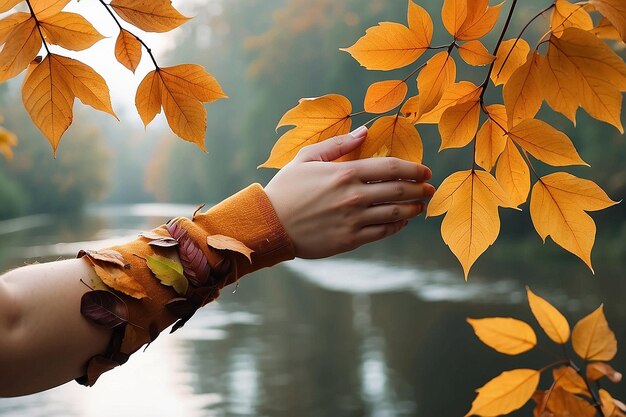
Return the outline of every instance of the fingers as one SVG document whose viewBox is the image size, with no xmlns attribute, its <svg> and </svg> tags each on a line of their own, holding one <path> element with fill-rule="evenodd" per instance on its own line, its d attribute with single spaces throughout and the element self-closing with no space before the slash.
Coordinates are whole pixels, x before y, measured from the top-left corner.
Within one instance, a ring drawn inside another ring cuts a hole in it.
<svg viewBox="0 0 626 417">
<path fill-rule="evenodd" d="M 355 168 L 362 182 L 389 181 L 401 179 L 420 182 L 432 179 L 432 171 L 426 166 L 403 160 L 396 158 L 389 157 L 387 158 L 373 158 L 347 162 L 344 164 L 350 164 L 350 168 Z"/>
<path fill-rule="evenodd" d="M 305 162 L 320 161 L 327 162 L 333 161 L 353 151 L 361 145 L 366 137 L 368 132 L 367 128 L 363 126 L 348 134 L 332 138 L 303 148 L 301 150 L 296 157 L 296 161 Z"/>
<path fill-rule="evenodd" d="M 358 222 L 359 226 L 364 227 L 378 225 L 382 225 L 399 222 L 412 219 L 420 215 L 425 210 L 425 203 L 419 202 L 415 203 L 391 204 L 378 205 L 370 207 L 362 212 L 359 217 Z"/>
<path fill-rule="evenodd" d="M 408 223 L 405 219 L 394 223 L 390 223 L 381 225 L 370 226 L 362 228 L 357 234 L 356 238 L 358 245 L 358 247 L 375 241 L 381 240 L 397 233 L 405 227 Z"/>
<path fill-rule="evenodd" d="M 432 185 L 420 182 L 420 183 L 405 181 L 388 181 L 366 184 L 362 186 L 364 190 L 365 200 L 368 205 L 384 203 L 411 201 L 429 199 L 434 195 L 435 189 Z"/>
</svg>

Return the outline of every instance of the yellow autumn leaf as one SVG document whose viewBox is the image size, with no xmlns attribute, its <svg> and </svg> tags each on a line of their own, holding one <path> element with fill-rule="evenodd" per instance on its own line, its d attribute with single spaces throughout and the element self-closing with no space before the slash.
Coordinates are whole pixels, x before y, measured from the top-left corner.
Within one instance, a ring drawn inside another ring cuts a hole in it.
<svg viewBox="0 0 626 417">
<path fill-rule="evenodd" d="M 590 4 L 594 6 L 600 13 L 610 21 L 620 34 L 622 41 L 626 42 L 626 4 L 621 0 L 590 0 Z"/>
<path fill-rule="evenodd" d="M 24 22 L 30 19 L 31 17 L 30 13 L 18 12 L 10 15 L 0 20 L 0 44 L 4 44 L 7 40 L 13 31 L 17 27 Z"/>
<path fill-rule="evenodd" d="M 595 362 L 588 365 L 586 374 L 588 379 L 591 381 L 596 381 L 606 377 L 613 383 L 621 383 L 623 375 L 617 371 L 608 364 L 603 362 Z"/>
<path fill-rule="evenodd" d="M 481 38 L 491 31 L 497 22 L 503 2 L 494 6 L 489 6 L 488 0 L 471 0 L 467 2 L 467 15 L 463 23 L 456 34 L 456 38 L 462 40 L 475 40 Z"/>
<path fill-rule="evenodd" d="M 501 353 L 509 355 L 517 355 L 527 352 L 535 347 L 537 343 L 536 335 L 532 328 L 526 323 L 522 321 L 510 318 L 488 318 L 486 319 L 467 319 L 479 339 L 488 346 Z"/>
<path fill-rule="evenodd" d="M 47 42 L 60 46 L 66 49 L 77 51 L 81 51 L 89 48 L 104 38 L 93 26 L 93 25 L 82 16 L 75 13 L 61 12 L 40 21 L 43 32 Z"/>
<path fill-rule="evenodd" d="M 13 158 L 13 148 L 17 145 L 18 141 L 17 136 L 13 133 L 7 130 L 0 126 L 0 155 L 3 155 L 5 159 L 10 160 Z"/>
<path fill-rule="evenodd" d="M 0 0 L 0 13 L 3 13 L 8 11 L 24 0 Z"/>
<path fill-rule="evenodd" d="M 259 167 L 270 168 L 281 168 L 293 159 L 301 148 L 339 135 L 349 133 L 352 125 L 350 114 L 352 110 L 352 105 L 346 97 L 340 95 L 332 94 L 317 98 L 301 100 L 297 106 L 286 113 L 278 124 L 277 128 L 285 126 L 296 126 L 281 137 L 275 145 L 268 160 Z"/>
<path fill-rule="evenodd" d="M 497 87 L 497 85 L 506 84 L 509 79 L 515 70 L 524 64 L 530 51 L 530 47 L 526 41 L 522 38 L 518 39 L 516 38 L 504 41 L 503 41 L 497 51 L 493 69 L 491 73 L 491 79 Z"/>
<path fill-rule="evenodd" d="M 539 68 L 541 81 L 541 90 L 544 98 L 550 107 L 554 110 L 564 115 L 576 126 L 576 114 L 579 107 L 578 92 L 571 86 L 572 80 L 569 74 L 577 73 L 572 62 L 555 59 L 551 60 L 541 55 L 537 55 L 537 59 L 539 63 Z"/>
<path fill-rule="evenodd" d="M 139 86 L 136 96 L 136 107 L 145 125 L 149 124 L 159 112 L 163 109 L 169 125 L 173 132 L 181 138 L 195 144 L 203 150 L 206 130 L 207 116 L 203 103 L 210 103 L 227 97 L 214 77 L 198 65 L 185 64 L 176 66 L 159 68 L 147 74 Z"/>
<path fill-rule="evenodd" d="M 563 32 L 563 30 L 569 27 L 573 27 L 588 31 L 593 29 L 593 22 L 588 12 L 584 9 L 584 5 L 578 4 L 573 4 L 566 0 L 556 0 L 552 13 L 550 28 L 553 34 L 559 37 Z"/>
<path fill-rule="evenodd" d="M 476 40 L 472 40 L 463 44 L 458 48 L 461 58 L 468 64 L 474 66 L 482 66 L 490 64 L 495 60 L 495 56 L 490 53 L 480 41 Z"/>
<path fill-rule="evenodd" d="M 617 343 L 615 335 L 609 326 L 605 316 L 603 306 L 600 306 L 597 310 L 580 320 L 573 329 L 572 336 L 572 344 L 575 352 L 582 358 L 589 361 L 609 361 L 613 359 L 617 352 Z"/>
<path fill-rule="evenodd" d="M 591 32 L 593 33 L 601 39 L 613 40 L 618 41 L 623 41 L 619 33 L 615 27 L 608 19 L 603 17 L 598 23 L 598 24 Z"/>
<path fill-rule="evenodd" d="M 404 103 L 400 111 L 400 114 L 407 118 L 407 121 L 412 124 L 416 124 L 420 115 L 419 108 L 420 107 L 419 100 L 419 95 L 410 98 Z"/>
<path fill-rule="evenodd" d="M 132 34 L 122 28 L 118 36 L 115 47 L 115 54 L 117 61 L 134 73 L 139 66 L 142 56 L 142 46 L 139 40 Z"/>
<path fill-rule="evenodd" d="M 465 417 L 474 415 L 481 416 L 496 416 L 508 414 L 519 409 L 529 401 L 537 388 L 540 381 L 540 371 L 528 369 L 518 369 L 510 371 L 504 372 L 477 390 L 478 394 L 472 405 L 471 410 L 467 413 Z"/>
<path fill-rule="evenodd" d="M 369 131 L 367 139 L 361 147 L 360 154 L 360 158 L 367 158 L 372 157 L 378 153 L 384 146 L 387 150 L 387 156 L 394 157 L 418 163 L 422 163 L 423 153 L 423 147 L 421 138 L 415 126 L 409 122 L 406 118 L 395 116 L 388 116 L 379 119 L 373 124 Z"/>
<path fill-rule="evenodd" d="M 527 163 L 524 159 L 513 141 L 507 138 L 504 150 L 500 156 L 498 162 L 496 169 L 496 179 L 510 199 L 513 206 L 518 207 L 527 201 L 531 189 L 530 170 Z"/>
<path fill-rule="evenodd" d="M 47 19 L 61 12 L 65 7 L 72 0 L 30 0 L 30 3 L 33 9 L 38 20 L 42 20 Z"/>
<path fill-rule="evenodd" d="M 578 394 L 588 396 L 590 396 L 590 394 L 585 381 L 571 366 L 564 366 L 554 369 L 553 370 L 554 387 L 559 387 L 568 392 L 574 394 Z"/>
<path fill-rule="evenodd" d="M 4 82 L 16 76 L 26 69 L 30 63 L 34 60 L 42 46 L 42 41 L 35 21 L 32 17 L 25 21 L 15 27 L 15 28 L 10 34 L 0 54 L 0 83 Z"/>
<path fill-rule="evenodd" d="M 408 87 L 405 81 L 401 80 L 389 80 L 375 83 L 370 86 L 367 91 L 364 103 L 365 112 L 379 114 L 385 113 L 399 106 L 405 98 L 408 92 Z"/>
<path fill-rule="evenodd" d="M 432 19 L 426 10 L 412 0 L 409 0 L 408 11 L 407 15 L 408 25 L 411 30 L 417 37 L 420 44 L 425 45 L 430 45 L 433 34 L 433 24 Z"/>
<path fill-rule="evenodd" d="M 25 80 L 22 90 L 22 94 L 24 105 L 35 124 L 42 132 L 50 142 L 55 153 L 63 134 L 71 124 L 73 119 L 73 105 L 75 98 L 79 98 L 83 103 L 99 110 L 115 115 L 111 106 L 109 91 L 105 81 L 90 67 L 79 61 L 54 54 L 49 54 L 40 64 L 34 63 Z"/>
<path fill-rule="evenodd" d="M 475 99 L 452 106 L 444 111 L 439 122 L 439 130 L 441 137 L 441 142 L 440 151 L 445 149 L 454 148 L 462 148 L 471 142 L 477 133 L 481 111 L 479 97 Z"/>
<path fill-rule="evenodd" d="M 170 0 L 111 0 L 110 5 L 120 17 L 129 23 L 147 32 L 168 32 L 178 27 L 187 22 L 189 18 L 182 15 L 173 7 Z"/>
<path fill-rule="evenodd" d="M 433 110 L 442 97 L 444 92 L 456 79 L 456 65 L 452 57 L 446 52 L 440 52 L 431 58 L 419 74 L 417 78 L 417 82 L 419 93 L 419 113 L 423 114 Z"/>
<path fill-rule="evenodd" d="M 350 53 L 361 65 L 369 70 L 381 70 L 386 71 L 401 68 L 414 63 L 427 49 L 430 45 L 424 43 L 426 39 L 402 24 L 390 22 L 382 22 L 377 26 L 369 28 L 364 36 L 359 39 L 355 44 L 348 48 L 341 48 L 340 50 Z"/>
<path fill-rule="evenodd" d="M 534 227 L 545 243 L 546 237 L 551 236 L 555 243 L 577 256 L 582 260 L 593 270 L 591 263 L 591 252 L 594 244 L 596 231 L 595 223 L 586 212 L 605 209 L 617 203 L 612 201 L 601 188 L 591 181 L 578 178 L 568 173 L 560 172 L 543 177 L 534 186 L 531 198 L 530 211 Z"/>
<path fill-rule="evenodd" d="M 106 286 L 137 299 L 141 299 L 147 297 L 145 290 L 142 285 L 138 282 L 130 275 L 125 272 L 125 269 L 109 263 L 100 262 L 92 260 L 87 261 L 92 265 L 96 273 Z"/>
<path fill-rule="evenodd" d="M 580 157 L 570 139 L 564 133 L 559 131 L 543 121 L 536 119 L 526 119 L 509 130 L 508 136 L 516 143 L 536 158 L 545 163 L 555 166 L 587 165 Z"/>
<path fill-rule="evenodd" d="M 506 129 L 508 129 L 506 110 L 504 106 L 500 104 L 494 104 L 485 107 L 485 111 L 488 113 L 489 117 L 478 132 L 476 139 L 476 163 L 481 167 L 487 171 L 491 171 L 496 165 L 498 159 L 504 150 L 507 144 Z"/>
<path fill-rule="evenodd" d="M 543 298 L 538 296 L 529 289 L 531 288 L 527 288 L 527 294 L 530 307 L 535 317 L 542 328 L 551 340 L 558 344 L 563 345 L 568 342 L 570 335 L 570 328 L 566 318 L 551 304 Z"/>
<path fill-rule="evenodd" d="M 612 397 L 609 392 L 603 389 L 599 389 L 599 393 L 601 406 L 604 416 L 615 417 L 622 417 L 626 416 L 626 408 L 623 403 L 619 402 Z"/>
<path fill-rule="evenodd" d="M 442 18 L 444 26 L 450 34 L 456 37 L 459 30 L 467 18 L 468 12 L 468 0 L 444 0 L 442 8 Z"/>
<path fill-rule="evenodd" d="M 158 255 L 157 255 L 147 257 L 146 263 L 149 268 L 156 277 L 163 285 L 173 287 L 176 292 L 181 296 L 185 296 L 189 287 L 189 282 L 183 272 L 183 267 L 180 262 Z"/>
<path fill-rule="evenodd" d="M 450 85 L 444 92 L 437 106 L 431 111 L 422 115 L 419 113 L 412 115 L 416 120 L 416 124 L 437 124 L 439 123 L 444 112 L 449 108 L 459 104 L 478 99 L 480 95 L 481 89 L 470 81 L 462 81 L 461 82 Z"/>
<path fill-rule="evenodd" d="M 539 56 L 536 52 L 532 52 L 527 58 L 526 62 L 513 73 L 504 87 L 503 92 L 504 102 L 507 112 L 509 126 L 514 126 L 523 120 L 528 119 L 532 119 L 538 112 L 543 102 L 542 87 L 543 83 L 540 75 L 540 62 L 537 57 Z"/>
<path fill-rule="evenodd" d="M 429 204 L 426 217 L 438 216 L 447 213 L 442 224 L 442 238 L 462 264 L 467 279 L 470 268 L 482 253 L 495 242 L 500 230 L 500 222 L 498 207 L 512 207 L 505 193 L 492 175 L 483 171 L 470 170 L 455 173 L 450 176 L 442 183 Z"/>
<path fill-rule="evenodd" d="M 551 36 L 547 57 L 550 67 L 559 68 L 563 80 L 567 80 L 566 87 L 590 116 L 613 125 L 622 133 L 624 132 L 621 121 L 622 91 L 626 91 L 626 64 L 615 52 L 593 34 L 576 28 L 569 28 L 564 30 L 560 37 Z"/>
<path fill-rule="evenodd" d="M 596 409 L 591 403 L 582 398 L 571 393 L 557 386 L 551 389 L 545 397 L 546 404 L 540 404 L 545 413 L 539 417 L 596 417 Z"/>
</svg>

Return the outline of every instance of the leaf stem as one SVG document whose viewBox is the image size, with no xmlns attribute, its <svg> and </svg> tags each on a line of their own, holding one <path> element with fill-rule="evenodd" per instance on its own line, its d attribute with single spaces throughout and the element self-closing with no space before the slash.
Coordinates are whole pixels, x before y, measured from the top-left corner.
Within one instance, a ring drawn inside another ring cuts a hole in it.
<svg viewBox="0 0 626 417">
<path fill-rule="evenodd" d="M 37 18 L 33 8 L 31 4 L 30 0 L 26 0 L 29 10 L 31 15 L 34 20 L 43 43 L 44 46 L 47 52 L 47 54 L 51 54 L 47 43 L 42 32 L 39 20 Z"/>
<path fill-rule="evenodd" d="M 160 68 L 152 52 L 152 50 L 140 37 L 126 29 L 122 27 L 122 26 L 117 17 L 110 8 L 108 4 L 103 0 L 98 0 L 104 7 L 115 22 L 121 31 L 125 31 L 127 32 L 137 39 L 146 50 L 150 57 L 156 69 L 159 70 Z"/>
<path fill-rule="evenodd" d="M 594 406 L 601 417 L 606 417 L 602 408 L 600 399 L 598 397 L 597 393 L 592 388 L 586 376 L 582 373 L 582 369 L 575 364 L 571 359 L 569 362 L 569 366 L 577 372 L 580 377 L 584 380 L 587 388 L 594 402 Z"/>
</svg>

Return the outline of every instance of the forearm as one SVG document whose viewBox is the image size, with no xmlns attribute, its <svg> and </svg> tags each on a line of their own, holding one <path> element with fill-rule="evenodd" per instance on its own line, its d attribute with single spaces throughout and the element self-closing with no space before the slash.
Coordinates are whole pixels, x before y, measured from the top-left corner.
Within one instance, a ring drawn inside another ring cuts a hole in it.
<svg viewBox="0 0 626 417">
<path fill-rule="evenodd" d="M 1 305 L 0 310 L 0 370 L 0 397 L 24 395 L 54 387 L 79 377 L 84 373 L 84 366 L 88 359 L 105 350 L 112 332 L 87 320 L 80 313 L 81 297 L 90 289 L 80 282 L 90 283 L 95 273 L 82 259 L 66 261 L 32 265 L 11 271 L 0 278 Z"/>
</svg>

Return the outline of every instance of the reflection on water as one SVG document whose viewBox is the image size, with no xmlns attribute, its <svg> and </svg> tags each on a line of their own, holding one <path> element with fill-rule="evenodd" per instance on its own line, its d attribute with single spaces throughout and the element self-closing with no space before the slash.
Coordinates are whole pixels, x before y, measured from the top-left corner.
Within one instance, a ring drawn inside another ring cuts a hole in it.
<svg viewBox="0 0 626 417">
<path fill-rule="evenodd" d="M 620 302 L 623 296 L 613 288 L 623 288 L 623 281 L 616 276 L 591 277 L 584 275 L 525 272 L 525 263 L 512 260 L 504 275 L 497 266 L 483 265 L 467 284 L 454 264 L 421 262 L 399 250 L 410 245 L 411 236 L 400 236 L 367 251 L 320 261 L 296 260 L 244 279 L 237 293 L 225 290 L 219 300 L 202 309 L 192 321 L 175 335 L 162 335 L 146 352 L 135 355 L 128 364 L 103 376 L 94 389 L 86 389 L 73 383 L 26 398 L 0 400 L 0 417 L 45 417 L 228 416 L 436 417 L 461 416 L 469 409 L 474 389 L 502 371 L 518 366 L 541 367 L 547 360 L 540 354 L 506 358 L 479 345 L 465 321 L 466 316 L 515 316 L 534 323 L 523 298 L 528 281 L 567 313 L 572 322 L 596 306 L 599 300 L 607 301 L 607 313 L 619 340 L 626 340 L 626 313 Z M 94 209 L 82 221 L 69 221 L 47 216 L 0 223 L 0 260 L 4 260 L 4 269 L 28 262 L 74 256 L 80 248 L 98 248 L 134 239 L 140 231 L 154 227 L 172 217 L 189 214 L 195 207 L 145 205 Z M 614 364 L 623 371 L 626 366 L 623 352 Z M 624 398 L 623 387 L 615 393 Z M 517 415 L 529 415 L 527 409 Z"/>
</svg>

